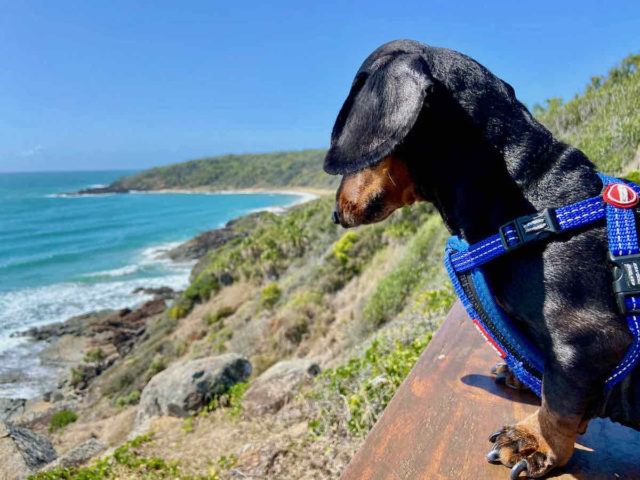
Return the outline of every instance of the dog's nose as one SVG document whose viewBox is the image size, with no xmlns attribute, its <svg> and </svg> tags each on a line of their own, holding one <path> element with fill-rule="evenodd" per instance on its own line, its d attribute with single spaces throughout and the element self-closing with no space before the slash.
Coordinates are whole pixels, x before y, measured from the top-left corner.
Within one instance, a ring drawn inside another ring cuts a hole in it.
<svg viewBox="0 0 640 480">
<path fill-rule="evenodd" d="M 336 207 L 335 206 L 331 214 L 331 219 L 334 224 L 339 224 L 340 222 L 338 211 Z"/>
</svg>

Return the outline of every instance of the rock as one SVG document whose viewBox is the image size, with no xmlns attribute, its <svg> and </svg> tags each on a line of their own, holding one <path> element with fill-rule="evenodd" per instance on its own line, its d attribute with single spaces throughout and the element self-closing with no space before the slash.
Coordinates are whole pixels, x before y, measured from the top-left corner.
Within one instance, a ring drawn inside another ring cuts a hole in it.
<svg viewBox="0 0 640 480">
<path fill-rule="evenodd" d="M 124 187 L 117 182 L 115 182 L 110 185 L 106 186 L 90 188 L 86 189 L 82 189 L 76 192 L 67 193 L 67 195 L 75 196 L 86 195 L 97 195 L 118 193 L 119 194 L 129 193 L 131 191 L 129 189 Z"/>
<path fill-rule="evenodd" d="M 21 417 L 25 410 L 26 399 L 20 399 L 0 398 L 0 421 L 11 421 Z"/>
<path fill-rule="evenodd" d="M 0 421 L 0 480 L 22 480 L 33 474 L 41 467 L 55 460 L 58 456 L 51 443 L 46 437 L 22 428 Z"/>
<path fill-rule="evenodd" d="M 134 431 L 153 416 L 168 415 L 180 417 L 186 417 L 195 413 L 205 406 L 215 397 L 223 393 L 234 384 L 247 380 L 251 373 L 251 365 L 248 360 L 237 354 L 232 353 L 184 362 L 175 363 L 152 378 L 142 392 L 137 416 L 134 425 Z"/>
<path fill-rule="evenodd" d="M 142 293 L 148 295 L 153 295 L 153 300 L 164 300 L 173 299 L 177 297 L 178 293 L 170 287 L 163 286 L 158 288 L 150 287 L 151 288 L 139 287 L 136 288 L 130 293 L 135 294 Z"/>
<path fill-rule="evenodd" d="M 57 468 L 66 469 L 78 467 L 105 450 L 107 447 L 96 439 L 95 438 L 91 438 L 59 457 L 54 461 L 45 466 L 42 470 L 47 471 Z"/>
<path fill-rule="evenodd" d="M 103 310 L 73 317 L 63 322 L 32 328 L 22 333 L 36 340 L 48 340 L 52 338 L 60 338 L 68 335 L 71 336 L 96 338 L 104 342 L 114 340 L 117 348 L 121 343 L 125 343 L 133 337 L 139 335 L 146 326 L 145 320 L 149 317 L 162 313 L 166 307 L 164 299 L 153 299 L 133 310 L 126 308 L 118 310 Z M 109 331 L 112 335 L 103 335 Z"/>
<path fill-rule="evenodd" d="M 39 341 L 62 337 L 66 335 L 77 336 L 88 336 L 89 322 L 105 318 L 116 313 L 114 310 L 102 310 L 104 311 L 92 312 L 73 317 L 65 321 L 51 324 L 40 327 L 33 327 L 23 332 L 20 332 L 18 335 L 28 336 Z"/>
<path fill-rule="evenodd" d="M 297 359 L 278 362 L 252 381 L 243 398 L 242 404 L 245 411 L 251 414 L 275 413 L 294 397 L 302 383 L 308 382 L 320 373 L 320 366 L 308 359 Z"/>
<path fill-rule="evenodd" d="M 180 262 L 193 260 L 197 260 L 204 256 L 208 251 L 219 247 L 240 236 L 228 223 L 225 227 L 209 231 L 202 233 L 182 244 L 168 251 L 167 255 L 171 260 Z"/>
</svg>

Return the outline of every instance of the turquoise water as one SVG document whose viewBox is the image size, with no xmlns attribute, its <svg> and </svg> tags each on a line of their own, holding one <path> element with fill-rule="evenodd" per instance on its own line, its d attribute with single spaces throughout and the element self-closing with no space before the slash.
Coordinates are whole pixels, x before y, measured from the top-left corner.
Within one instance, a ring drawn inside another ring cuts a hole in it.
<svg viewBox="0 0 640 480">
<path fill-rule="evenodd" d="M 186 286 L 191 264 L 171 262 L 162 254 L 169 248 L 201 232 L 222 226 L 228 220 L 256 210 L 286 206 L 304 200 L 302 195 L 275 193 L 245 194 L 191 194 L 183 193 L 161 194 L 139 193 L 121 195 L 67 196 L 61 194 L 97 185 L 105 185 L 130 172 L 65 172 L 48 173 L 0 174 L 0 396 L 6 396 L 8 385 L 2 381 L 2 373 L 21 357 L 15 352 L 24 347 L 24 341 L 9 335 L 32 326 L 51 323 L 93 310 L 130 306 L 146 300 L 147 296 L 130 293 L 138 286 L 150 287 L 167 286 L 178 289 Z"/>
</svg>

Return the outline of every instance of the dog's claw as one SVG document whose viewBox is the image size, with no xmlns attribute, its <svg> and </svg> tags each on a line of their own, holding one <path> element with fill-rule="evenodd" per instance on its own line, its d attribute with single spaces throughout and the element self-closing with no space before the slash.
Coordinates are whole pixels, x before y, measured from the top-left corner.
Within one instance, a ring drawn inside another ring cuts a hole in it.
<svg viewBox="0 0 640 480">
<path fill-rule="evenodd" d="M 520 473 L 524 471 L 526 472 L 528 469 L 528 465 L 527 460 L 522 459 L 524 460 L 520 460 L 517 464 L 512 467 L 510 474 L 510 480 L 515 480 L 519 477 Z"/>
<path fill-rule="evenodd" d="M 498 449 L 492 449 L 486 456 L 486 460 L 490 463 L 494 463 L 498 460 L 500 455 Z"/>
<path fill-rule="evenodd" d="M 489 440 L 491 443 L 495 443 L 495 442 L 500 434 L 504 431 L 503 430 L 502 428 L 495 431 L 490 435 Z"/>
</svg>

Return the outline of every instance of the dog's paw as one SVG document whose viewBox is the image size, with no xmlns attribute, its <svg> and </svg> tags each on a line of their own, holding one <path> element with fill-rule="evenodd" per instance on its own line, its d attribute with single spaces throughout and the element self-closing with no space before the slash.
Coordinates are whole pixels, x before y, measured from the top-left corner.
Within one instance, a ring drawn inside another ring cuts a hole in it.
<svg viewBox="0 0 640 480">
<path fill-rule="evenodd" d="M 511 469 L 510 479 L 515 480 L 523 472 L 529 477 L 536 478 L 544 475 L 556 466 L 553 454 L 545 441 L 540 442 L 536 434 L 523 426 L 516 425 L 503 427 L 492 434 L 489 439 L 494 445 L 492 449 L 486 456 L 487 460 L 492 463 L 501 463 Z"/>
<path fill-rule="evenodd" d="M 575 433 L 563 433 L 554 422 L 550 422 L 549 410 L 542 409 L 515 425 L 503 427 L 492 434 L 488 440 L 494 444 L 492 450 L 485 456 L 490 463 L 501 463 L 511 469 L 510 480 L 518 478 L 523 471 L 528 477 L 537 478 L 546 474 L 554 468 L 566 465 L 571 457 L 574 449 Z M 545 428 L 546 435 L 542 436 L 541 421 Z"/>
<path fill-rule="evenodd" d="M 499 384 L 503 385 L 516 390 L 526 390 L 529 388 L 518 379 L 504 362 L 498 362 L 491 370 L 491 374 L 495 376 L 494 381 Z"/>
</svg>

